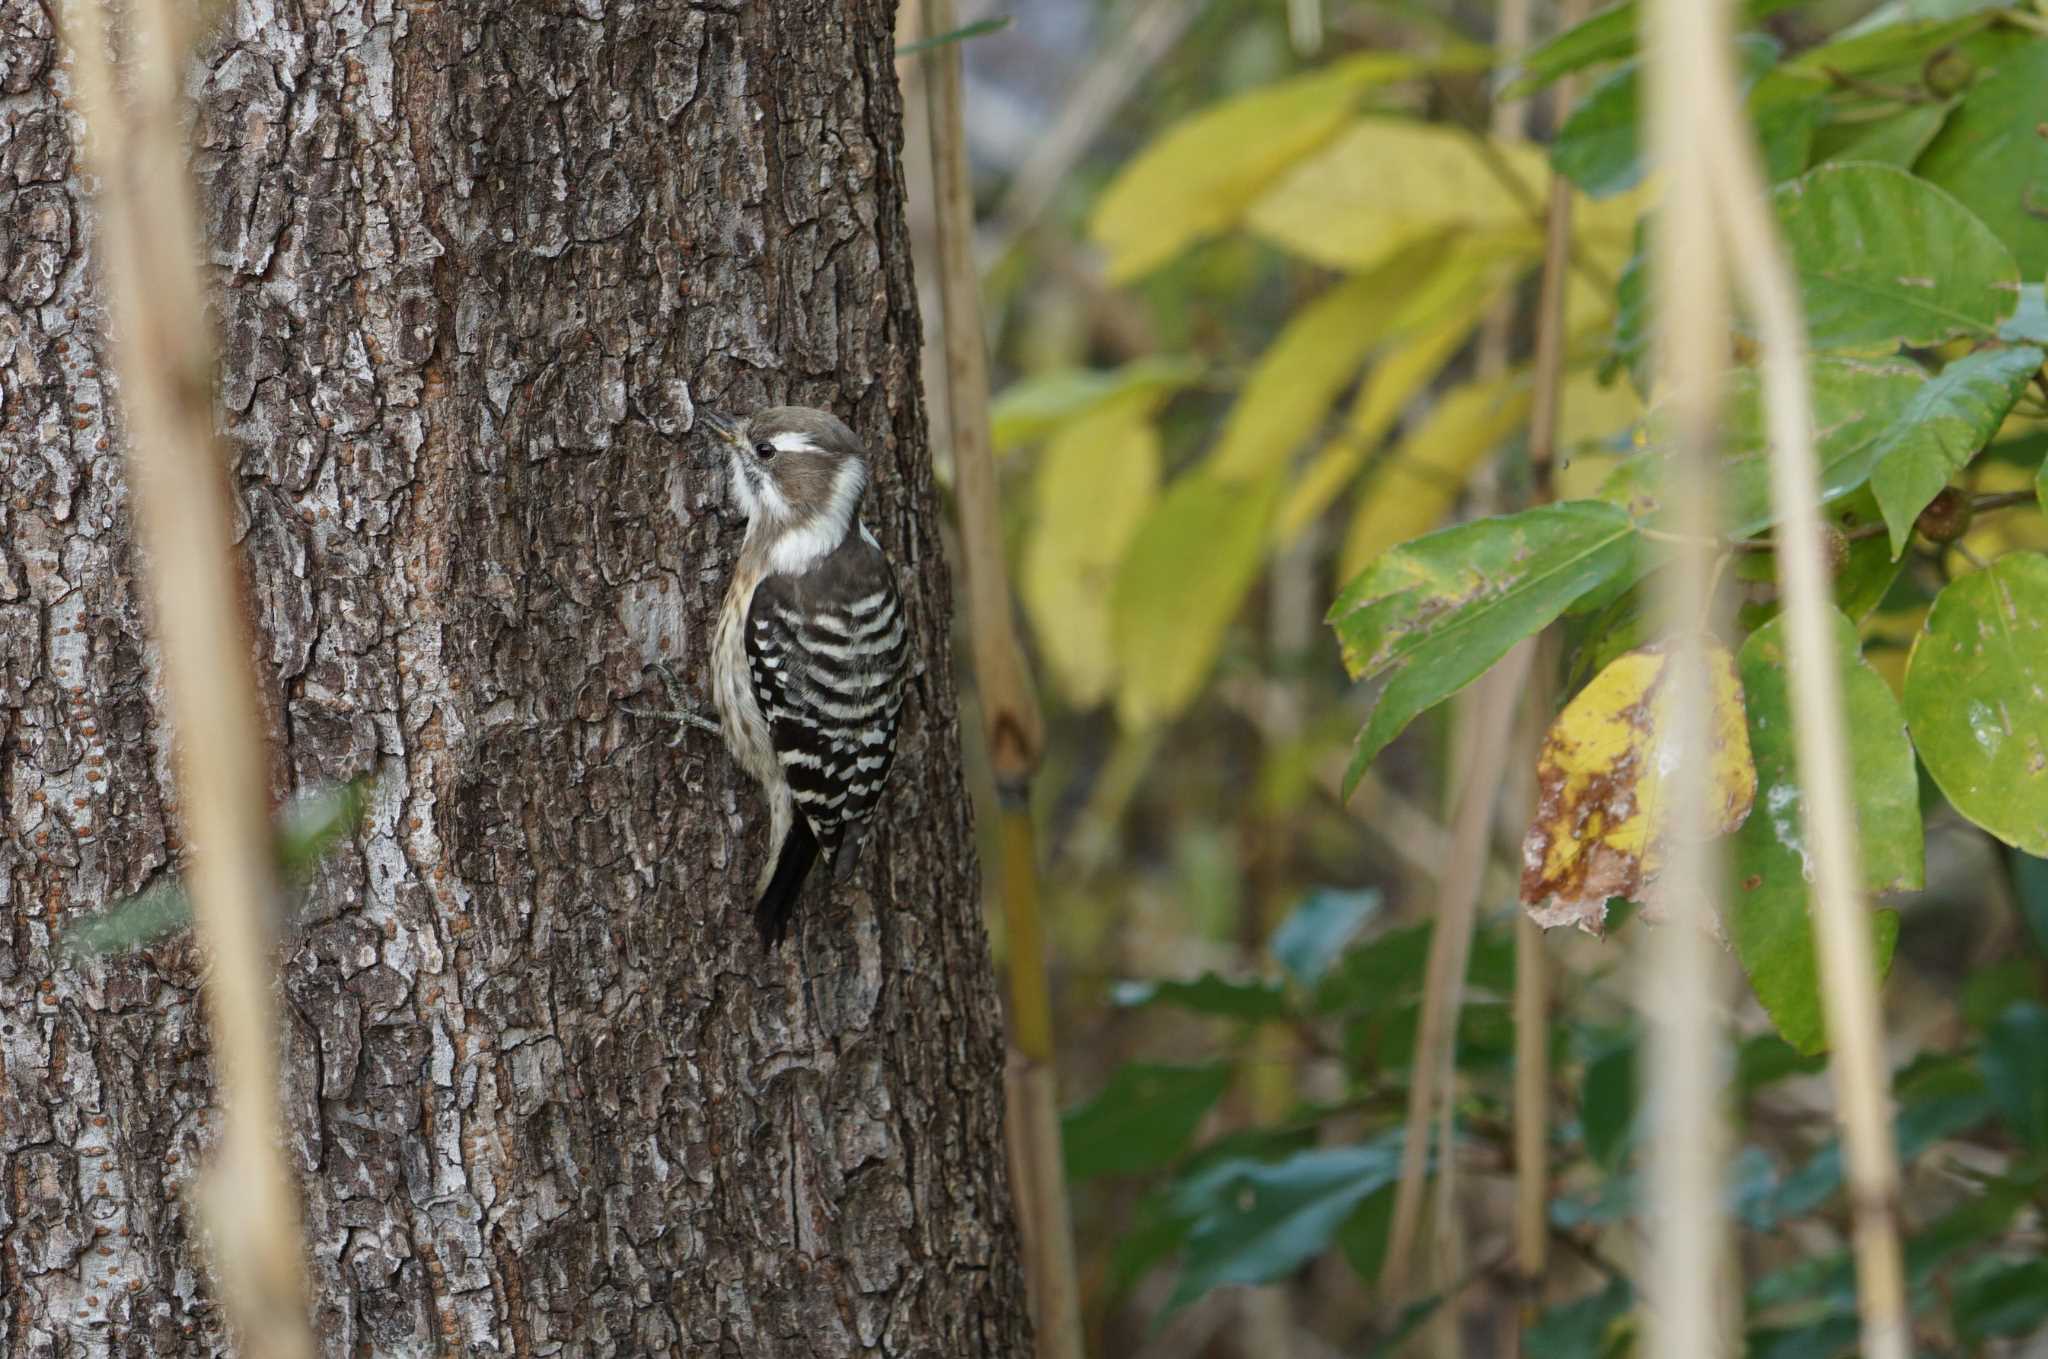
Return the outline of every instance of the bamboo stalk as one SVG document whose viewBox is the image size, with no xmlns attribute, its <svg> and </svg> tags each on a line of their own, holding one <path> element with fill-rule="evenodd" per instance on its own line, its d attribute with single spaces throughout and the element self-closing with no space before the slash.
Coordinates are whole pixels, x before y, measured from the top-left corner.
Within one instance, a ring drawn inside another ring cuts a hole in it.
<svg viewBox="0 0 2048 1359">
<path fill-rule="evenodd" d="M 1040 1359 L 1082 1359 L 1080 1308 L 1058 1124 L 1052 1017 L 1037 888 L 1036 847 L 1028 794 L 1044 745 L 1042 721 L 1014 624 L 999 513 L 999 494 L 990 442 L 986 357 L 973 246 L 973 214 L 961 103 L 960 53 L 957 43 L 924 54 L 936 204 L 935 217 L 959 535 L 977 690 L 998 794 L 1002 858 L 1002 897 L 1008 933 L 1011 994 L 1010 1139 Z M 947 33 L 957 25 L 952 0 L 923 0 L 926 32 Z"/>
<path fill-rule="evenodd" d="M 1671 638 L 1669 683 L 1675 731 L 1664 734 L 1677 753 L 1665 786 L 1670 806 L 1659 901 L 1666 919 L 1639 943 L 1636 998 L 1649 1028 L 1646 1106 L 1657 1111 L 1661 1128 L 1647 1149 L 1651 1186 L 1648 1351 L 1665 1359 L 1700 1359 L 1730 1352 L 1724 1325 L 1726 1231 L 1719 1198 L 1726 1139 L 1716 1087 L 1721 1033 L 1713 1002 L 1721 960 L 1705 929 L 1719 895 L 1721 864 L 1703 835 L 1710 773 L 1703 622 L 1709 616 L 1709 547 L 1717 519 L 1711 466 L 1728 329 L 1724 268 L 1712 230 L 1713 186 L 1699 142 L 1708 99 L 1707 52 L 1727 39 L 1708 12 L 1718 7 L 1697 0 L 1660 0 L 1646 11 L 1644 38 L 1651 72 L 1649 125 L 1655 158 L 1668 179 L 1654 239 L 1660 348 L 1672 414 L 1673 450 L 1668 501 L 1677 509 L 1685 541 L 1673 543 L 1661 591 L 1664 632 Z"/>
<path fill-rule="evenodd" d="M 1771 461 L 1771 486 L 1787 631 L 1787 657 L 1806 844 L 1810 845 L 1818 961 L 1847 1166 L 1864 1353 L 1871 1359 L 1907 1359 L 1910 1329 L 1898 1219 L 1899 1174 L 1889 1119 L 1889 1077 L 1851 788 L 1829 576 L 1822 540 L 1811 396 L 1807 384 L 1807 340 L 1799 293 L 1765 201 L 1765 185 L 1744 120 L 1719 6 L 1701 7 L 1665 0 L 1672 39 L 1692 51 L 1706 87 L 1697 113 L 1721 238 L 1737 286 L 1757 324 Z"/>
<path fill-rule="evenodd" d="M 131 10 L 135 57 L 130 101 L 119 97 L 106 53 L 109 36 L 105 7 L 95 0 L 69 16 L 74 78 L 89 131 L 87 159 L 98 178 L 122 394 L 130 427 L 129 470 L 178 757 L 179 796 L 197 935 L 210 960 L 204 986 L 225 1111 L 221 1150 L 205 1178 L 202 1200 L 228 1313 L 246 1354 L 261 1359 L 309 1359 L 315 1350 L 307 1321 L 304 1249 L 292 1177 L 284 1157 L 275 1044 L 280 1025 L 272 988 L 278 878 L 272 843 L 265 749 L 240 564 L 233 546 L 227 451 L 215 435 L 213 400 L 214 349 L 199 269 L 201 242 L 183 132 L 181 76 L 192 47 L 191 8 L 168 0 L 145 0 Z"/>
</svg>

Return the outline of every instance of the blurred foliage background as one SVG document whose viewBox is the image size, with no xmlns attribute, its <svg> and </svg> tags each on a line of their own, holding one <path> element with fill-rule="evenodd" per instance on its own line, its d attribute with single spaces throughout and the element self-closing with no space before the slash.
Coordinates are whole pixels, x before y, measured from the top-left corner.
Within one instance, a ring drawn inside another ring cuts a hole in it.
<svg viewBox="0 0 2048 1359">
<path fill-rule="evenodd" d="M 1411 1344 L 1439 1354 L 1621 1355 L 1635 1336 L 1637 1040 L 1623 969 L 1630 923 L 1601 940 L 1555 930 L 1542 941 L 1553 964 L 1550 1270 L 1538 1297 L 1522 1297 L 1509 1267 L 1515 886 L 1538 728 L 1517 737 L 1459 1026 L 1455 1196 L 1432 1206 L 1432 1298 L 1403 1313 L 1378 1297 L 1434 892 L 1448 862 L 1448 809 L 1470 705 L 1441 706 L 1407 727 L 1344 802 L 1338 791 L 1369 701 L 1347 678 L 1324 614 L 1352 577 L 1386 550 L 1451 521 L 1596 492 L 1643 441 L 1645 333 L 1638 220 L 1644 209 L 1627 10 L 1520 61 L 1563 26 L 1551 0 L 1527 7 L 1532 39 L 1503 38 L 1497 6 L 1470 0 L 1037 0 L 962 12 L 1012 22 L 963 44 L 1007 536 L 1050 732 L 1036 796 L 1071 1183 L 1091 1354 L 1359 1355 Z M 1885 993 L 1908 1178 L 1909 1270 L 1926 1354 L 2048 1353 L 2048 1262 L 2039 1252 L 2048 1137 L 2048 864 L 2003 846 L 1950 809 L 1922 769 L 1926 890 L 1895 898 L 1899 938 Z M 1774 181 L 1841 159 L 1913 168 L 1978 208 L 1977 182 L 2001 167 L 2048 181 L 2036 144 L 1988 168 L 1968 138 L 2048 119 L 2043 12 L 1952 0 L 1739 5 L 1752 118 Z M 1739 1060 L 1726 1079 L 1741 1142 L 1728 1211 L 1740 1227 L 1749 1354 L 1826 1356 L 1854 1346 L 1840 1164 L 1821 1059 L 1787 1044 L 1748 990 L 1727 999 Z M 1527 459 L 1535 303 L 1551 168 L 1575 183 L 1557 458 L 1546 468 Z M 1893 689 L 1952 554 L 1938 548 L 1851 579 L 1864 654 Z M 2022 400 L 1972 474 L 1977 494 L 2031 487 L 2048 435 L 2032 397 Z M 1600 643 L 1597 616 L 1545 657 L 1539 681 L 1560 699 L 1640 634 Z M 2048 222 L 1983 212 L 2035 287 L 2048 267 Z M 1983 556 L 2048 545 L 2039 515 L 1987 518 L 1961 547 Z M 1750 627 L 1769 614 L 1769 568 L 1737 561 Z M 1543 84 L 1575 65 L 1592 77 L 1569 105 Z"/>
</svg>

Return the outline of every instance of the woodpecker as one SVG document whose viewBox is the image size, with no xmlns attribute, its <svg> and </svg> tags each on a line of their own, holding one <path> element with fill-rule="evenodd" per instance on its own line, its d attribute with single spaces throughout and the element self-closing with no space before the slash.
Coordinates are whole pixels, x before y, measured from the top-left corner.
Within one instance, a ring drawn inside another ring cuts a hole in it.
<svg viewBox="0 0 2048 1359">
<path fill-rule="evenodd" d="M 714 631 L 711 685 L 717 724 L 687 709 L 658 714 L 719 732 L 736 761 L 760 786 L 769 811 L 769 852 L 758 881 L 755 922 L 766 950 L 783 940 L 803 883 L 822 851 L 837 882 L 848 876 L 891 769 L 908 659 L 907 626 L 892 566 L 858 516 L 870 473 L 859 437 L 829 412 L 777 405 L 737 421 L 700 409 L 699 415 L 727 456 L 732 496 L 747 517 L 747 531 Z"/>
</svg>

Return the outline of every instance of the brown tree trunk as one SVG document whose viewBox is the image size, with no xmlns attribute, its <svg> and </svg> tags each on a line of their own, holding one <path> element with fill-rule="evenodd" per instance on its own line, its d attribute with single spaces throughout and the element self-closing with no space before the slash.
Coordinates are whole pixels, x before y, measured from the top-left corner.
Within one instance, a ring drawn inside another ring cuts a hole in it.
<svg viewBox="0 0 2048 1359">
<path fill-rule="evenodd" d="M 950 606 L 920 406 L 889 3 L 479 0 L 235 1 L 197 71 L 196 165 L 218 287 L 223 421 L 230 435 L 282 795 L 385 765 L 367 827 L 323 867 L 284 958 L 286 1115 L 305 1200 L 316 1323 L 327 1355 L 1023 1356 L 1029 1339 L 1002 1153 L 1000 1029 L 977 899 L 947 640 Z M 216 1109 L 197 989 L 203 962 L 182 939 L 107 962 L 71 963 L 56 948 L 67 923 L 175 870 L 167 740 L 138 586 L 91 233 L 49 0 L 0 0 L 0 1084 L 0 1355 L 214 1355 L 228 1349 L 185 1190 L 210 1152 Z M 711 621 L 740 532 L 716 474 L 693 463 L 693 402 L 744 408 L 772 397 L 835 408 L 871 441 L 877 467 L 865 519 L 898 562 L 921 656 L 895 781 L 853 889 L 809 897 L 791 946 L 764 960 L 747 915 L 762 840 L 760 803 L 715 741 L 627 717 L 648 660 L 665 654 L 701 700 Z"/>
</svg>

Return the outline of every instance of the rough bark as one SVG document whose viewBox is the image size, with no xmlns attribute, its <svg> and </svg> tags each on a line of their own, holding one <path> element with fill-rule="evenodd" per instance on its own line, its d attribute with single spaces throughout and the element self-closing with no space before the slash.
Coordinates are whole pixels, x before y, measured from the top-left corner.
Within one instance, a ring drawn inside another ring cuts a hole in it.
<svg viewBox="0 0 2048 1359">
<path fill-rule="evenodd" d="M 305 1196 L 316 1321 L 327 1354 L 1023 1355 L 1028 1333 L 1001 1150 L 1000 1032 L 976 894 L 946 636 L 950 608 L 922 427 L 887 0 L 235 3 L 193 74 L 197 171 L 220 306 L 222 420 L 230 436 L 280 795 L 385 766 L 367 827 L 323 867 L 282 963 L 288 1133 Z M 210 1149 L 216 1112 L 192 946 L 175 940 L 111 962 L 69 963 L 55 946 L 66 923 L 177 869 L 169 751 L 131 546 L 118 412 L 51 6 L 0 0 L 0 1018 L 0 1355 L 215 1354 L 229 1350 L 185 1191 Z M 741 531 L 687 437 L 698 400 L 743 408 L 771 397 L 833 407 L 872 442 L 877 474 L 865 519 L 899 563 L 920 654 L 894 786 L 853 889 L 807 899 L 795 945 L 766 960 L 746 922 L 763 821 L 754 795 L 716 743 L 625 717 L 648 660 L 666 654 L 700 697 L 711 621 Z"/>
</svg>

